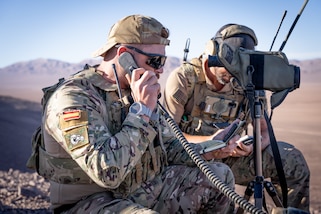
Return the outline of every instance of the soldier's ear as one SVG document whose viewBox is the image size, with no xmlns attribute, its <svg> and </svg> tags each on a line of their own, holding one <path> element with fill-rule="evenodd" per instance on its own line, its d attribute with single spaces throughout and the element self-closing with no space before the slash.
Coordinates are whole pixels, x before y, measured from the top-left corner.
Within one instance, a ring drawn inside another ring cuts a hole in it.
<svg viewBox="0 0 321 214">
<path fill-rule="evenodd" d="M 127 51 L 127 48 L 125 46 L 122 45 L 118 46 L 117 53 L 118 57 L 119 56 L 123 53 Z"/>
</svg>

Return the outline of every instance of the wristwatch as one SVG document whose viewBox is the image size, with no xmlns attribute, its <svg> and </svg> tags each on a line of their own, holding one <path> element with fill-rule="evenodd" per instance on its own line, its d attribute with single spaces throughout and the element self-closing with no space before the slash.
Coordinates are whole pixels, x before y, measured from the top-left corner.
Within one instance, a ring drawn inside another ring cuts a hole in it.
<svg viewBox="0 0 321 214">
<path fill-rule="evenodd" d="M 143 104 L 139 102 L 135 102 L 130 106 L 129 111 L 129 112 L 133 113 L 137 115 L 145 115 L 149 117 L 150 118 L 152 114 L 152 109 L 151 111 L 148 107 Z"/>
</svg>

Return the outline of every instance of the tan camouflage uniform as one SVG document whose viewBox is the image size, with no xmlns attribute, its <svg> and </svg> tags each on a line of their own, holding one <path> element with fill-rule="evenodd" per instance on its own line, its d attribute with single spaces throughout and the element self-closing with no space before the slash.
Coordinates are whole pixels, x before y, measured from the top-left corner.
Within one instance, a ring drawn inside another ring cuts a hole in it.
<svg viewBox="0 0 321 214">
<path fill-rule="evenodd" d="M 41 160 L 42 172 L 50 181 L 50 201 L 55 212 L 74 213 L 212 213 L 225 213 L 230 203 L 227 197 L 215 188 L 205 176 L 195 165 L 176 138 L 162 116 L 150 123 L 146 123 L 141 117 L 128 112 L 129 105 L 125 105 L 125 117 L 121 120 L 121 103 L 118 96 L 116 85 L 109 83 L 92 67 L 88 67 L 63 83 L 53 94 L 49 100 L 43 116 L 43 124 L 45 147 L 47 155 L 46 160 Z M 234 179 L 231 170 L 224 163 L 209 163 L 210 167 L 214 170 L 217 176 L 230 187 L 234 189 Z M 129 91 L 123 90 L 123 95 L 129 95 Z"/>
<path fill-rule="evenodd" d="M 183 63 L 180 67 L 171 72 L 167 81 L 164 94 L 164 104 L 170 114 L 180 126 L 184 132 L 195 135 L 212 135 L 219 128 L 212 124 L 215 123 L 221 128 L 223 128 L 237 118 L 242 118 L 248 110 L 246 102 L 243 102 L 243 105 L 233 106 L 242 109 L 230 117 L 223 115 L 219 116 L 212 114 L 205 113 L 204 107 L 206 102 L 206 95 L 220 97 L 224 100 L 233 99 L 240 104 L 244 98 L 243 92 L 235 89 L 229 84 L 225 85 L 221 91 L 216 92 L 214 85 L 209 83 L 205 78 L 204 72 L 200 75 L 196 75 L 194 69 L 191 70 L 189 66 Z M 301 152 L 293 146 L 284 142 L 278 142 L 278 146 L 283 163 L 285 176 L 287 181 L 288 189 L 288 206 L 295 207 L 304 210 L 309 211 L 309 182 L 310 174 L 308 166 Z M 255 178 L 255 171 L 253 155 L 245 157 L 237 158 L 231 157 L 221 160 L 231 168 L 235 177 L 236 184 L 246 185 Z M 275 185 L 281 200 L 281 189 L 278 183 L 278 177 L 274 161 L 270 144 L 262 153 L 263 171 L 264 178 L 270 178 Z M 201 71 L 196 69 L 202 69 L 200 59 L 191 59 L 192 63 L 194 63 L 196 71 L 199 72 Z M 248 125 L 251 121 L 247 120 Z"/>
</svg>

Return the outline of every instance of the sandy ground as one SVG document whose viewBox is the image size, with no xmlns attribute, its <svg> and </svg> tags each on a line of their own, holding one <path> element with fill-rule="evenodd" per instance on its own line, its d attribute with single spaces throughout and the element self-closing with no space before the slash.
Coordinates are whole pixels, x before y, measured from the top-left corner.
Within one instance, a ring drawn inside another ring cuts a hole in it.
<svg viewBox="0 0 321 214">
<path fill-rule="evenodd" d="M 272 122 L 277 140 L 284 140 L 294 145 L 301 150 L 305 157 L 311 172 L 310 191 L 311 199 L 310 197 L 311 205 L 321 210 L 321 165 L 320 167 L 321 159 L 321 149 L 320 145 L 321 131 L 321 116 L 320 112 L 321 106 L 321 86 L 318 82 L 314 84 L 302 84 L 301 88 L 290 93 L 285 100 L 283 104 L 274 110 Z"/>
</svg>

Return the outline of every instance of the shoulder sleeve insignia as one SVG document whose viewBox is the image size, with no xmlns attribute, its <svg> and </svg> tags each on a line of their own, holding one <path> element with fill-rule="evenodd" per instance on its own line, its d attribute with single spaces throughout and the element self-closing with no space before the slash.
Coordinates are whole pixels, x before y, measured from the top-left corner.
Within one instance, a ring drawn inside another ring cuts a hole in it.
<svg viewBox="0 0 321 214">
<path fill-rule="evenodd" d="M 86 126 L 82 126 L 65 132 L 65 135 L 64 135 L 67 146 L 70 151 L 71 149 L 71 151 L 89 144 L 87 128 Z"/>
<path fill-rule="evenodd" d="M 72 151 L 73 150 L 84 146 L 88 144 L 89 144 L 88 130 L 88 114 L 86 111 L 80 110 L 67 110 L 69 111 L 64 111 L 60 116 L 59 121 L 59 125 L 63 133 L 65 140 L 67 148 Z"/>
<path fill-rule="evenodd" d="M 72 111 L 67 111 L 63 112 L 63 115 L 62 116 L 64 121 L 67 121 L 76 119 L 80 119 L 81 117 L 81 111 L 79 110 L 70 110 Z"/>
<path fill-rule="evenodd" d="M 62 130 L 66 130 L 81 126 L 87 125 L 88 123 L 88 115 L 87 111 L 81 110 L 71 110 L 67 111 L 64 111 L 61 115 L 60 113 L 59 123 L 60 127 Z"/>
</svg>

